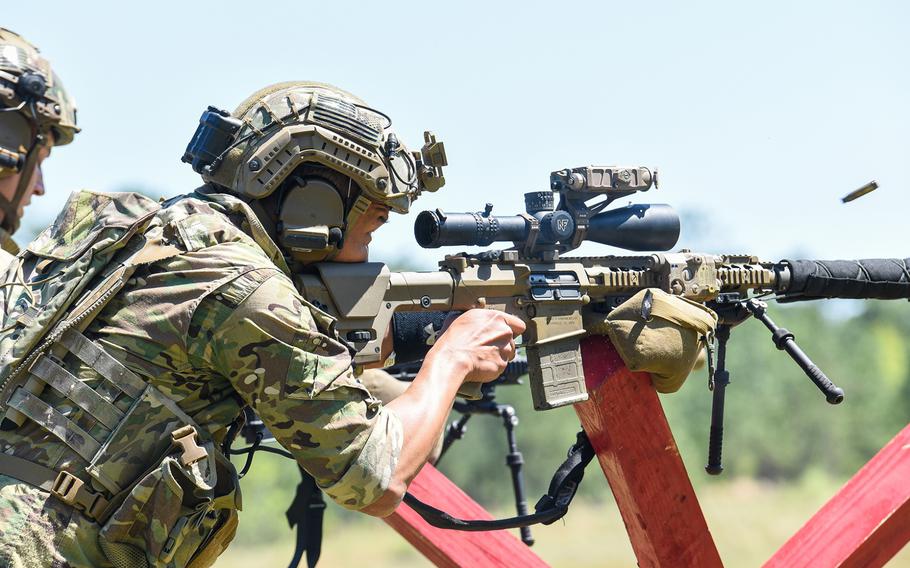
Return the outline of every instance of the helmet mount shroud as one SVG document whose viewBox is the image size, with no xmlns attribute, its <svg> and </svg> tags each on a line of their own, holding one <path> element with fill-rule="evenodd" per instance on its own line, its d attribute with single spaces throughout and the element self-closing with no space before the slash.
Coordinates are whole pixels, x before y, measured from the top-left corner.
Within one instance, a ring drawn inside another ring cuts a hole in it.
<svg viewBox="0 0 910 568">
<path fill-rule="evenodd" d="M 339 235 L 367 210 L 371 202 L 378 202 L 399 213 L 406 213 L 422 191 L 435 191 L 445 184 L 442 168 L 447 165 L 444 147 L 430 132 L 425 132 L 425 143 L 420 152 L 408 152 L 391 129 L 391 121 L 388 116 L 370 107 L 352 94 L 327 84 L 308 82 L 290 82 L 273 85 L 255 93 L 230 114 L 211 107 L 203 113 L 198 127 L 183 157 L 208 182 L 248 199 L 264 199 L 281 187 L 285 193 L 279 214 L 280 226 L 279 243 L 299 261 L 310 262 L 332 258 L 342 240 Z M 349 178 L 360 190 L 355 202 L 346 208 L 337 187 L 325 180 L 301 179 L 305 183 L 286 184 L 302 164 L 318 164 Z M 342 209 L 342 221 L 338 223 L 339 205 Z"/>
</svg>

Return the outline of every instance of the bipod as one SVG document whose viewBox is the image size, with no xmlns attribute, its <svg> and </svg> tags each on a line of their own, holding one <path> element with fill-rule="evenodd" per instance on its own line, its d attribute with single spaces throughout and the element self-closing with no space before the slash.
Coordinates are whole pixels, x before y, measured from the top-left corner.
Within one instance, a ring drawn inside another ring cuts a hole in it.
<svg viewBox="0 0 910 568">
<path fill-rule="evenodd" d="M 723 471 L 722 460 L 725 402 L 726 387 L 730 384 L 730 375 L 726 368 L 726 345 L 733 327 L 748 319 L 751 315 L 738 294 L 721 294 L 710 306 L 718 315 L 719 323 L 715 332 L 716 348 L 709 343 L 707 347 L 708 361 L 708 388 L 712 393 L 712 407 L 708 449 L 708 460 L 704 470 L 711 475 L 718 475 Z M 716 352 L 716 365 L 713 357 Z"/>
<path fill-rule="evenodd" d="M 708 305 L 718 314 L 719 322 L 715 333 L 716 345 L 716 366 L 714 360 L 715 348 L 709 343 L 707 350 L 708 354 L 708 387 L 712 394 L 712 407 L 708 449 L 708 460 L 705 470 L 709 475 L 719 475 L 723 470 L 722 462 L 725 395 L 726 388 L 730 383 L 730 374 L 726 368 L 726 346 L 732 328 L 753 316 L 764 324 L 772 332 L 772 340 L 778 349 L 786 352 L 800 367 L 826 397 L 827 403 L 838 404 L 843 401 L 844 392 L 830 381 L 827 377 L 796 344 L 794 334 L 788 330 L 777 326 L 767 314 L 767 304 L 755 298 L 744 299 L 737 293 L 721 294 Z"/>
<path fill-rule="evenodd" d="M 454 409 L 463 415 L 447 427 L 444 437 L 442 450 L 437 461 L 437 465 L 455 440 L 461 439 L 467 430 L 467 423 L 471 417 L 477 414 L 496 416 L 500 417 L 506 433 L 508 451 L 506 455 L 506 464 L 510 469 L 516 509 L 518 515 L 523 516 L 528 514 L 523 475 L 523 456 L 518 447 L 515 433 L 515 429 L 519 422 L 517 414 L 513 406 L 506 404 L 500 404 L 495 401 L 495 393 L 496 383 L 492 382 L 482 385 L 482 398 L 475 401 L 467 400 L 455 402 Z M 530 527 L 520 527 L 521 541 L 528 546 L 532 546 L 534 542 Z"/>
</svg>

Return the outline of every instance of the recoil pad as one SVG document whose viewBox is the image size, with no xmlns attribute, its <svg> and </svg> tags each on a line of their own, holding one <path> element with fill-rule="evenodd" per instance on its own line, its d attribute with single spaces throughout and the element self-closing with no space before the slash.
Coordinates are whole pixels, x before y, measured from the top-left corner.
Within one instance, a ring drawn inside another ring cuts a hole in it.
<svg viewBox="0 0 910 568">
<path fill-rule="evenodd" d="M 910 259 L 865 259 L 863 260 L 838 260 L 830 261 L 808 260 L 787 260 L 783 262 L 790 266 L 790 283 L 785 293 L 788 296 L 778 301 L 795 301 L 825 298 L 860 299 L 895 299 L 910 298 Z"/>
</svg>

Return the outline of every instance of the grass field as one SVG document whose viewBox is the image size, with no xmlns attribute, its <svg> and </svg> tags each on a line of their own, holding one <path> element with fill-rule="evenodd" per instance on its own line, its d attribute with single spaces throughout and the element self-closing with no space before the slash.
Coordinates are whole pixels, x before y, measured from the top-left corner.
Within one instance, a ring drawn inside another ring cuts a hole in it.
<svg viewBox="0 0 910 568">
<path fill-rule="evenodd" d="M 699 490 L 700 501 L 724 562 L 729 567 L 759 566 L 838 489 L 839 483 L 821 478 L 811 478 L 797 484 L 781 485 L 763 484 L 747 479 L 705 484 Z M 615 503 L 582 502 L 578 499 L 563 522 L 534 530 L 536 552 L 553 567 L 634 567 L 636 563 Z M 329 505 L 320 567 L 425 567 L 431 565 L 393 531 L 380 521 L 345 512 Z M 284 534 L 283 538 L 269 545 L 253 545 L 244 535 L 245 530 L 242 515 L 239 541 L 216 563 L 216 568 L 266 568 L 287 566 L 293 547 L 292 533 L 286 531 L 282 510 L 276 517 L 275 530 Z M 889 566 L 910 568 L 910 547 L 893 559 Z"/>
</svg>

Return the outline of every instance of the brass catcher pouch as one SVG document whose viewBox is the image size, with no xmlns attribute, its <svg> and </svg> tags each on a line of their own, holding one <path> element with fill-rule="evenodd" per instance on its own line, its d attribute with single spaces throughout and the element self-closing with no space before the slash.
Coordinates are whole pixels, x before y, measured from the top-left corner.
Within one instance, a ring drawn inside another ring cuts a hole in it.
<svg viewBox="0 0 910 568">
<path fill-rule="evenodd" d="M 717 314 L 702 304 L 655 289 L 646 289 L 640 291 L 610 312 L 602 321 L 586 322 L 586 329 L 595 333 L 606 333 L 625 364 L 630 370 L 650 373 L 656 389 L 662 393 L 671 393 L 679 390 L 696 363 L 703 348 L 711 341 L 718 322 Z"/>
</svg>

